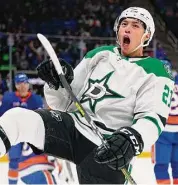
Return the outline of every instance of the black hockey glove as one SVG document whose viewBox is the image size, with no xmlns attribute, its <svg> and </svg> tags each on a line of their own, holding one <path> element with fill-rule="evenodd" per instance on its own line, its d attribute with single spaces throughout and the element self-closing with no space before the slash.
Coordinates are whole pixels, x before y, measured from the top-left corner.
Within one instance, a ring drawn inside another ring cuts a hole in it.
<svg viewBox="0 0 178 185">
<path fill-rule="evenodd" d="M 49 86 L 50 88 L 54 88 L 56 91 L 60 86 L 63 87 L 60 81 L 59 76 L 57 73 L 53 63 L 51 60 L 47 60 L 42 62 L 37 66 L 37 71 L 40 78 L 46 82 Z M 70 64 L 69 64 L 65 61 L 63 59 L 59 58 L 59 61 L 63 69 L 64 74 L 65 74 L 66 79 L 70 85 L 71 81 L 72 82 L 74 74 L 73 75 L 73 70 Z"/>
<path fill-rule="evenodd" d="M 102 164 L 106 164 L 111 168 L 114 170 L 119 170 L 127 166 L 133 158 L 133 157 L 138 155 L 142 152 L 143 148 L 143 141 L 140 134 L 134 129 L 130 127 L 122 127 L 113 133 L 110 137 L 105 140 L 107 140 L 106 147 L 103 144 L 96 149 L 95 157 L 95 161 L 98 163 Z"/>
</svg>

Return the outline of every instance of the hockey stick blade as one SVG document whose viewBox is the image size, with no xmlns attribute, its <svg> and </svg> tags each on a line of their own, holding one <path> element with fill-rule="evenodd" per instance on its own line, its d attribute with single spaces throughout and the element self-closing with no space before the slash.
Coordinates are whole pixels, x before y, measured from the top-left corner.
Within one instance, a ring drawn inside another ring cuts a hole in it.
<svg viewBox="0 0 178 185">
<path fill-rule="evenodd" d="M 38 32 L 37 36 L 40 41 L 48 54 L 53 62 L 54 65 L 56 70 L 57 70 L 58 75 L 63 74 L 63 71 L 58 59 L 55 52 L 50 43 L 45 36 L 39 33 Z"/>
<path fill-rule="evenodd" d="M 56 54 L 50 43 L 44 35 L 38 33 L 37 36 L 43 46 L 47 52 L 52 61 L 59 76 L 62 84 L 66 90 L 68 92 L 76 107 L 79 111 L 84 118 L 85 116 L 86 121 L 91 125 L 93 131 L 98 135 L 102 142 L 103 143 L 105 144 L 105 140 L 92 120 L 89 115 L 85 110 L 79 101 L 76 97 L 71 89 L 69 84 L 68 83 L 62 70 L 62 66 L 61 66 Z M 128 171 L 124 168 L 120 170 L 122 171 L 122 172 L 128 181 L 133 185 L 137 185 L 137 184 Z"/>
</svg>

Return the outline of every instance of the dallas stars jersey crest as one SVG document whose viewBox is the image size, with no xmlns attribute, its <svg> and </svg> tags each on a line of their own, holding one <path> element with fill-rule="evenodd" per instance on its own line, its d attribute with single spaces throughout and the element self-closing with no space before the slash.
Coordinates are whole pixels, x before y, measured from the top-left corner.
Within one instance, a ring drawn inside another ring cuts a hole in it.
<svg viewBox="0 0 178 185">
<path fill-rule="evenodd" d="M 83 60 L 79 64 L 74 71 L 74 79 L 71 85 L 73 91 L 82 104 L 85 109 L 96 123 L 97 127 L 104 136 L 111 135 L 114 131 L 123 126 L 131 126 L 141 134 L 146 146 L 151 146 L 156 140 L 164 127 L 169 112 L 173 86 L 173 82 L 171 74 L 167 72 L 163 64 L 158 60 L 150 57 L 128 58 L 121 56 L 117 48 L 113 46 L 104 46 L 95 49 L 87 53 Z M 101 142 L 97 135 L 92 131 L 90 126 L 85 119 L 77 110 L 75 106 L 71 101 L 69 96 L 65 90 L 61 88 L 57 91 L 50 89 L 46 84 L 44 89 L 47 102 L 51 108 L 63 111 L 67 111 L 74 118 L 76 128 L 87 138 L 97 145 L 101 145 Z"/>
</svg>

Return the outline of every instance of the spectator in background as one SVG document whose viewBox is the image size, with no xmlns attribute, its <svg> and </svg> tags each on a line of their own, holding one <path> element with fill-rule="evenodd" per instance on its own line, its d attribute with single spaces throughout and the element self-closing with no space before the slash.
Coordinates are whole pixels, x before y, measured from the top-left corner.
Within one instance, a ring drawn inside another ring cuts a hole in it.
<svg viewBox="0 0 178 185">
<path fill-rule="evenodd" d="M 31 69 L 35 69 L 40 62 L 42 61 L 43 57 L 42 48 L 39 43 L 40 42 L 36 40 L 32 38 L 33 39 L 29 39 L 29 42 L 25 50 L 26 52 L 27 59 L 29 62 L 30 67 Z"/>
</svg>

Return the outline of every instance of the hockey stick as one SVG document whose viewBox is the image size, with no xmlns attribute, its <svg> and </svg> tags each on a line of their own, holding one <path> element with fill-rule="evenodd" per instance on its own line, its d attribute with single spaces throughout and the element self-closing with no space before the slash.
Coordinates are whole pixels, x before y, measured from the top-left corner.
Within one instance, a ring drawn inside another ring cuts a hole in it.
<svg viewBox="0 0 178 185">
<path fill-rule="evenodd" d="M 47 52 L 51 59 L 53 63 L 58 74 L 62 84 L 71 97 L 75 105 L 81 114 L 87 121 L 91 126 L 93 131 L 97 134 L 101 141 L 105 146 L 106 142 L 106 141 L 98 129 L 98 128 L 93 121 L 89 115 L 85 110 L 79 101 L 76 97 L 71 89 L 69 84 L 68 83 L 66 79 L 59 61 L 57 57 L 55 52 L 50 43 L 45 36 L 41 34 L 37 34 L 37 36 L 43 46 Z M 125 168 L 121 169 L 122 172 L 126 178 L 132 185 L 136 185 L 136 183 L 135 181 L 126 169 L 127 168 Z"/>
</svg>

